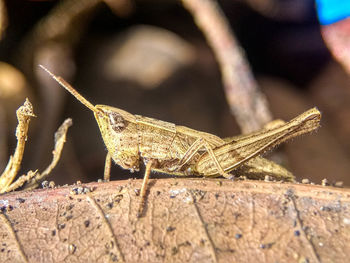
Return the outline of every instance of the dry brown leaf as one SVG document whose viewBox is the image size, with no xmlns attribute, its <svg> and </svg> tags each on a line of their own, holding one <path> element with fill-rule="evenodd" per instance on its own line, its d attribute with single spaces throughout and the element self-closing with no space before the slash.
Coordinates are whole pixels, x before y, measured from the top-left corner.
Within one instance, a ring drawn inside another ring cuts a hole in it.
<svg viewBox="0 0 350 263">
<path fill-rule="evenodd" d="M 141 180 L 118 181 L 106 183 L 94 183 L 66 187 L 55 189 L 12 193 L 1 196 L 0 203 L 2 211 L 0 229 L 1 242 L 0 257 L 2 262 L 24 261 L 35 262 L 207 262 L 346 262 L 350 251 L 350 190 L 346 189 L 308 185 L 264 182 L 258 181 L 241 181 L 233 182 L 228 180 L 180 179 L 152 179 L 144 218 L 136 218 L 139 201 L 136 190 L 141 187 Z"/>
</svg>

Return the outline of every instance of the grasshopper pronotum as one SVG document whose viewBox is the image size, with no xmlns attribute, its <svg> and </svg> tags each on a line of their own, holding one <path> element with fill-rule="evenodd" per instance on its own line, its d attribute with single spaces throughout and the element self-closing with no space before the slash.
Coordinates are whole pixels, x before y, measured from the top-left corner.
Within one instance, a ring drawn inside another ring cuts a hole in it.
<svg viewBox="0 0 350 263">
<path fill-rule="evenodd" d="M 275 174 L 280 179 L 289 181 L 293 180 L 293 176 L 279 165 L 258 156 L 273 147 L 291 138 L 314 130 L 319 127 L 321 115 L 317 108 L 312 108 L 286 123 L 279 121 L 260 131 L 246 135 L 223 139 L 214 135 L 171 123 L 147 117 L 132 114 L 121 109 L 104 105 L 93 105 L 75 90 L 62 78 L 53 74 L 47 68 L 40 66 L 46 71 L 62 86 L 93 112 L 97 122 L 103 139 L 108 151 L 105 164 L 104 179 L 109 181 L 111 160 L 123 168 L 134 171 L 139 169 L 139 165 L 142 160 L 146 166 L 144 178 L 140 194 L 141 198 L 141 207 L 143 206 L 148 179 L 151 171 L 181 176 L 193 175 L 211 177 L 222 176 L 226 178 L 231 178 L 230 171 L 237 169 L 243 169 L 256 176 Z"/>
</svg>

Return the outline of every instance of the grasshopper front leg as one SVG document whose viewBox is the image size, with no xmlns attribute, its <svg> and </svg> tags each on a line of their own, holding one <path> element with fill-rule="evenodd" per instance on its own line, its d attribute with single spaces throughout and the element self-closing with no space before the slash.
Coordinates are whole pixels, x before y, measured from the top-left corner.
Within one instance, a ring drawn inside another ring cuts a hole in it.
<svg viewBox="0 0 350 263">
<path fill-rule="evenodd" d="M 105 161 L 104 174 L 104 179 L 105 181 L 109 181 L 110 179 L 110 175 L 111 167 L 112 157 L 110 153 L 108 151 L 106 157 Z"/>
</svg>

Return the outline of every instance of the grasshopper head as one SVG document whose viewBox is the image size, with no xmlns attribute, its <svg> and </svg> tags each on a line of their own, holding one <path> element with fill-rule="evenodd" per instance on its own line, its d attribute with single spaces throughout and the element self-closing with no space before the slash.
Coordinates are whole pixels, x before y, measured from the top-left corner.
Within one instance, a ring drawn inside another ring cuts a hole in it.
<svg viewBox="0 0 350 263">
<path fill-rule="evenodd" d="M 96 105 L 95 108 L 94 114 L 103 138 L 105 144 L 114 161 L 123 168 L 132 170 L 133 171 L 139 169 L 138 136 L 136 124 L 136 117 L 130 113 L 120 109 L 104 105 Z"/>
<path fill-rule="evenodd" d="M 92 104 L 80 94 L 68 83 L 62 78 L 53 74 L 46 68 L 40 65 L 40 67 L 50 74 L 56 81 L 68 91 L 78 100 L 93 112 L 99 127 L 103 139 L 108 151 L 116 163 L 126 169 L 138 170 L 139 166 L 138 143 L 138 138 L 136 122 L 135 116 L 123 110 L 109 106 L 103 105 L 97 105 L 95 106 Z"/>
</svg>

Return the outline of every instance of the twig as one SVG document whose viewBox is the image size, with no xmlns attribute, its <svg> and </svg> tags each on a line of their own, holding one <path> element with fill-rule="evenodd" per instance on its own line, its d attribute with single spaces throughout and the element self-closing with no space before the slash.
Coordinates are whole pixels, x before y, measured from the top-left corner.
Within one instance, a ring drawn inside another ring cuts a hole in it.
<svg viewBox="0 0 350 263">
<path fill-rule="evenodd" d="M 8 24 L 7 12 L 5 2 L 4 0 L 0 0 L 0 38 L 1 40 L 3 36 Z"/>
<path fill-rule="evenodd" d="M 41 173 L 37 171 L 29 171 L 27 174 L 23 175 L 13 182 L 20 168 L 23 156 L 28 130 L 30 119 L 31 117 L 35 117 L 32 105 L 27 98 L 25 102 L 17 111 L 18 127 L 17 125 L 16 132 L 17 144 L 14 155 L 10 156 L 9 161 L 4 171 L 0 177 L 0 193 L 6 193 L 17 189 L 21 187 L 26 183 L 28 183 L 25 188 L 28 189 L 32 189 L 36 188 L 41 180 L 48 176 L 59 160 L 65 142 L 67 130 L 72 124 L 72 119 L 66 119 L 55 134 L 55 148 L 53 152 L 53 159 L 49 166 Z"/>
<path fill-rule="evenodd" d="M 228 22 L 222 12 L 216 1 L 210 0 L 182 0 L 183 4 L 190 12 L 193 16 L 197 25 L 202 31 L 213 50 L 220 66 L 222 74 L 226 96 L 230 106 L 231 112 L 236 118 L 239 125 L 243 133 L 248 133 L 260 129 L 267 123 L 273 119 L 269 109 L 265 96 L 260 91 L 247 62 L 237 41 L 230 30 Z"/>
<path fill-rule="evenodd" d="M 18 125 L 16 129 L 16 133 L 17 143 L 16 149 L 14 155 L 10 157 L 10 159 L 3 173 L 0 178 L 0 193 L 5 192 L 16 176 L 20 168 L 26 141 L 27 139 L 27 135 L 30 119 L 31 117 L 35 117 L 32 105 L 27 98 L 24 103 L 16 112 L 18 121 Z"/>
<path fill-rule="evenodd" d="M 28 180 L 29 184 L 25 186 L 25 189 L 33 189 L 37 187 L 39 183 L 47 177 L 51 172 L 57 164 L 60 158 L 62 150 L 63 150 L 64 143 L 66 142 L 66 136 L 68 129 L 72 124 L 72 119 L 69 118 L 64 121 L 55 134 L 55 147 L 52 153 L 53 154 L 53 158 L 50 164 L 49 165 L 42 173 L 37 175 L 31 179 L 31 181 Z"/>
</svg>

